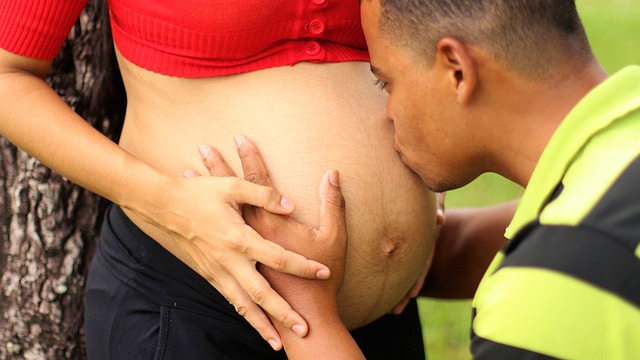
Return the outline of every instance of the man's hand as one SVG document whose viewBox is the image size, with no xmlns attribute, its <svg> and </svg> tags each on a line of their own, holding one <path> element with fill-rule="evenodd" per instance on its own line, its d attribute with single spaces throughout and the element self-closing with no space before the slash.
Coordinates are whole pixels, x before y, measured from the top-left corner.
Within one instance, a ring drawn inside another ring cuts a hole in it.
<svg viewBox="0 0 640 360">
<path fill-rule="evenodd" d="M 245 220 L 265 238 L 275 241 L 287 249 L 326 264 L 331 270 L 331 278 L 321 281 L 305 279 L 289 275 L 264 266 L 259 266 L 260 270 L 278 293 L 282 295 L 298 312 L 304 316 L 309 325 L 309 335 L 303 339 L 292 334 L 290 330 L 281 326 L 277 318 L 270 316 L 281 335 L 287 355 L 292 359 L 325 359 L 329 358 L 352 359 L 363 359 L 364 357 L 351 337 L 339 316 L 337 305 L 337 294 L 343 282 L 346 254 L 347 237 L 345 219 L 345 203 L 340 191 L 338 173 L 331 170 L 324 175 L 320 185 L 320 213 L 319 226 L 313 227 L 299 223 L 291 217 L 274 214 L 258 207 L 244 207 Z M 238 152 L 241 159 L 245 178 L 264 186 L 272 186 L 268 173 L 256 146 L 247 139 L 239 138 Z"/>
<path fill-rule="evenodd" d="M 336 171 L 326 173 L 321 185 L 321 208 L 322 224 L 318 227 L 306 226 L 285 215 L 276 215 L 269 209 L 245 205 L 236 209 L 244 213 L 248 223 L 261 229 L 256 235 L 276 242 L 264 241 L 284 253 L 291 254 L 299 252 L 310 259 L 315 259 L 327 265 L 332 270 L 320 270 L 317 275 L 317 279 L 327 279 L 331 273 L 330 280 L 312 281 L 312 285 L 322 284 L 322 296 L 330 300 L 335 304 L 337 292 L 342 283 L 346 253 L 346 230 L 344 222 L 344 202 L 338 186 L 338 175 Z M 254 260 L 252 270 L 247 273 L 247 277 L 255 285 L 243 286 L 241 281 L 228 274 L 223 278 L 231 286 L 217 287 L 230 302 L 238 308 L 240 303 L 243 316 L 255 327 L 274 349 L 280 349 L 282 345 L 279 335 L 260 308 L 262 307 L 280 330 L 290 329 L 300 336 L 307 335 L 308 326 L 304 319 L 280 296 L 290 291 L 288 285 L 281 289 L 279 279 L 286 277 L 293 281 L 303 281 L 303 279 L 281 272 L 282 268 Z M 237 137 L 238 152 L 241 159 L 245 178 L 254 186 L 271 190 L 277 193 L 273 188 L 266 168 L 255 145 L 243 137 Z M 203 161 L 211 176 L 232 178 L 236 176 L 218 151 L 210 146 L 202 146 Z M 261 272 L 266 273 L 271 285 L 256 271 L 256 263 Z M 186 171 L 185 176 L 195 178 L 200 175 L 192 171 Z M 275 259 L 284 259 L 284 254 L 279 254 Z M 234 264 L 230 262 L 226 267 L 232 269 Z"/>
<path fill-rule="evenodd" d="M 264 311 L 278 319 L 284 327 L 292 330 L 299 336 L 306 336 L 308 329 L 306 321 L 277 293 L 257 270 L 256 263 L 293 275 L 316 279 L 327 279 L 331 273 L 326 266 L 285 249 L 273 242 L 266 240 L 246 224 L 242 216 L 242 205 L 247 204 L 278 204 L 265 206 L 267 212 L 272 211 L 282 214 L 289 214 L 295 207 L 291 201 L 281 196 L 272 188 L 259 185 L 237 178 L 217 150 L 209 146 L 204 145 L 199 148 L 202 159 L 213 178 L 204 176 L 191 170 L 185 171 L 184 175 L 194 188 L 212 184 L 221 185 L 222 189 L 218 188 L 209 190 L 227 195 L 213 204 L 226 204 L 226 213 L 215 215 L 210 213 L 209 223 L 221 218 L 232 219 L 226 226 L 236 231 L 224 231 L 220 228 L 220 234 L 213 234 L 209 237 L 200 235 L 193 240 L 180 242 L 186 247 L 194 269 L 212 284 L 261 335 L 276 350 L 280 350 L 282 346 L 281 338 Z M 198 223 L 208 220 L 199 218 Z M 207 191 L 206 186 L 202 191 Z"/>
<path fill-rule="evenodd" d="M 346 256 L 347 237 L 345 219 L 345 203 L 339 187 L 339 176 L 337 171 L 329 171 L 324 175 L 319 188 L 320 202 L 320 224 L 316 228 L 298 222 L 293 217 L 274 214 L 262 208 L 253 206 L 243 206 L 244 219 L 263 237 L 278 243 L 286 249 L 322 263 L 331 269 L 331 278 L 320 282 L 293 277 L 263 266 L 259 266 L 261 272 L 266 276 L 273 287 L 282 295 L 287 294 L 292 298 L 307 297 L 314 291 L 318 292 L 311 297 L 316 303 L 321 299 L 325 299 L 335 305 L 336 298 L 343 281 Z M 262 186 L 273 187 L 265 165 L 256 146 L 249 140 L 242 138 L 238 151 L 242 164 L 245 179 Z M 305 292 L 304 296 L 292 290 L 292 283 L 299 283 Z"/>
</svg>

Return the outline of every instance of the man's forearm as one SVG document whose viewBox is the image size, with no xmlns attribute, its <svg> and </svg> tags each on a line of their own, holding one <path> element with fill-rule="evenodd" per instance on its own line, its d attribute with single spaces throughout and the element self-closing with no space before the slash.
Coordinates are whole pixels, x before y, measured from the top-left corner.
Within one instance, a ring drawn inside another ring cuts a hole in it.
<svg viewBox="0 0 640 360">
<path fill-rule="evenodd" d="M 289 275 L 272 272 L 273 276 L 284 277 L 290 280 L 286 294 L 282 294 L 291 304 L 295 310 L 304 316 L 310 329 L 306 337 L 301 338 L 278 322 L 273 321 L 282 338 L 284 347 L 288 358 L 294 360 L 322 360 L 326 359 L 345 360 L 357 360 L 364 359 L 364 356 L 350 333 L 340 319 L 335 302 L 324 295 L 323 290 L 315 292 L 319 296 L 314 296 L 314 292 L 308 286 L 296 286 L 294 283 L 314 281 L 314 280 L 295 279 Z"/>
<path fill-rule="evenodd" d="M 503 235 L 505 230 L 512 218 L 518 201 L 512 201 L 503 204 L 474 209 L 455 209 L 447 211 L 446 222 L 442 229 L 435 247 L 435 253 L 432 265 L 421 291 L 422 296 L 453 299 L 472 298 L 483 275 L 494 256 L 504 244 L 506 240 Z"/>
</svg>

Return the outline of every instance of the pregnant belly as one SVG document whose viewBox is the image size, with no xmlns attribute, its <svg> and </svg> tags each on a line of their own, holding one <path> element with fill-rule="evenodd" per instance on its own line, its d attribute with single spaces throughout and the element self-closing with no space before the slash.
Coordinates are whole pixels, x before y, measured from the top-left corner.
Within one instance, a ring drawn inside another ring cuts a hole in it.
<svg viewBox="0 0 640 360">
<path fill-rule="evenodd" d="M 318 224 L 318 186 L 323 173 L 330 168 L 339 170 L 345 199 L 349 240 L 346 277 L 339 299 L 340 310 L 347 327 L 356 328 L 372 321 L 389 311 L 407 292 L 421 271 L 432 248 L 435 222 L 434 197 L 411 171 L 403 165 L 394 149 L 392 125 L 384 117 L 384 95 L 372 86 L 367 63 L 329 65 L 306 64 L 251 73 L 241 76 L 189 82 L 188 90 L 167 97 L 128 85 L 129 106 L 120 145 L 141 159 L 164 171 L 180 176 L 184 170 L 189 169 L 205 172 L 197 152 L 197 146 L 204 143 L 212 145 L 220 151 L 237 173 L 241 174 L 239 162 L 233 146 L 233 134 L 245 134 L 259 146 L 277 190 L 296 202 L 297 208 L 295 215 L 299 220 L 311 224 Z M 170 242 L 164 235 L 139 219 L 131 218 L 144 231 L 164 245 Z"/>
</svg>

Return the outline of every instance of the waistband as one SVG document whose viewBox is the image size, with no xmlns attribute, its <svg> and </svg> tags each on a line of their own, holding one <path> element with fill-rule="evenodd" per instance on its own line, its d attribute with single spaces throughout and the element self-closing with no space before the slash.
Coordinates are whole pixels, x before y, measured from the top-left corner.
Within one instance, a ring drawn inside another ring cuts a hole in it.
<svg viewBox="0 0 640 360">
<path fill-rule="evenodd" d="M 180 260 L 174 256 L 130 221 L 119 206 L 112 205 L 106 211 L 95 260 L 102 262 L 113 275 L 122 282 L 160 305 L 196 312 L 206 316 L 214 317 L 224 321 L 246 322 L 217 290 L 202 277 Z"/>
</svg>

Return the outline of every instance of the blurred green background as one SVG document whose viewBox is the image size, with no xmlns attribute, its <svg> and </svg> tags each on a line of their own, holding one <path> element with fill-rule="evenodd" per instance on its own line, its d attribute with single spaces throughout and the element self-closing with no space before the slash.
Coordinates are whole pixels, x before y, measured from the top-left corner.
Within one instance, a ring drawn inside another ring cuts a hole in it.
<svg viewBox="0 0 640 360">
<path fill-rule="evenodd" d="M 595 54 L 607 72 L 612 73 L 630 64 L 640 64 L 640 0 L 576 0 L 579 12 L 585 26 L 588 37 Z M 447 360 L 470 359 L 469 340 L 471 317 L 471 301 L 451 301 L 428 299 L 418 299 L 428 360 Z M 494 174 L 485 174 L 464 188 L 449 192 L 446 197 L 446 208 L 475 207 L 503 202 L 522 196 L 522 188 Z"/>
</svg>

